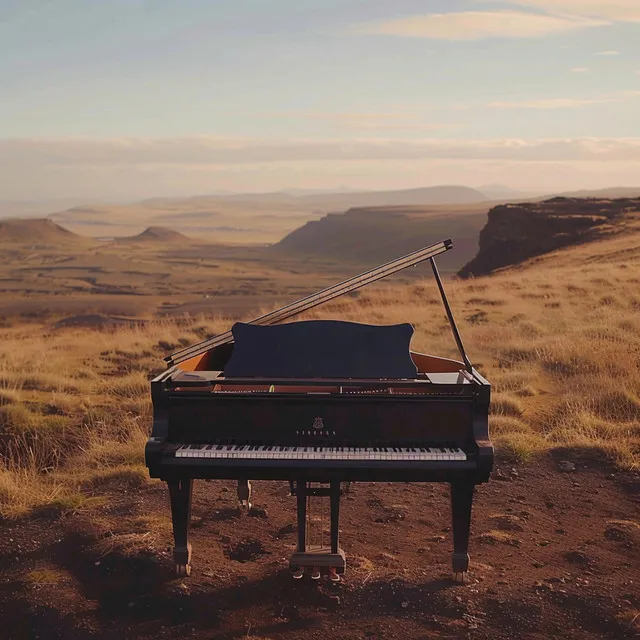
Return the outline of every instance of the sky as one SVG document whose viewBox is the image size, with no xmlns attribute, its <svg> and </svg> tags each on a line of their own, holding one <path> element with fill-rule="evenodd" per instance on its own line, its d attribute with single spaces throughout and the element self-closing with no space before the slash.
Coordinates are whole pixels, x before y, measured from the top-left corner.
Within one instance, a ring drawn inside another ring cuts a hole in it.
<svg viewBox="0 0 640 640">
<path fill-rule="evenodd" d="M 229 192 L 258 192 L 288 189 L 395 189 L 447 184 L 475 186 L 498 183 L 536 192 L 640 184 L 640 0 L 59 0 L 0 0 L 0 200 L 31 200 L 51 198 L 119 199 Z"/>
</svg>

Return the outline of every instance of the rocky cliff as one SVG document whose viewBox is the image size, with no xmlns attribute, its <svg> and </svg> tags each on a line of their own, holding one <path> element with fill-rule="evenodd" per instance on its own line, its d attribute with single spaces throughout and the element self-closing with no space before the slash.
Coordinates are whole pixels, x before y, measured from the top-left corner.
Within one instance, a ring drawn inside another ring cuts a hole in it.
<svg viewBox="0 0 640 640">
<path fill-rule="evenodd" d="M 309 222 L 291 233 L 270 249 L 275 253 L 309 257 L 341 262 L 348 261 L 362 265 L 377 265 L 433 243 L 449 238 L 453 239 L 454 249 L 438 259 L 438 264 L 446 271 L 455 272 L 478 251 L 478 235 L 485 222 L 487 209 L 479 206 L 458 211 L 433 210 L 426 207 L 378 207 L 354 208 L 342 214 L 329 214 L 317 221 Z"/>
<path fill-rule="evenodd" d="M 478 254 L 458 272 L 461 277 L 484 275 L 500 268 L 510 266 L 563 247 L 593 241 L 605 235 L 624 231 L 626 225 L 640 219 L 640 198 L 627 198 L 613 199 L 556 197 L 541 202 L 533 203 L 511 204 L 496 206 L 489 211 L 486 225 L 480 233 Z"/>
</svg>

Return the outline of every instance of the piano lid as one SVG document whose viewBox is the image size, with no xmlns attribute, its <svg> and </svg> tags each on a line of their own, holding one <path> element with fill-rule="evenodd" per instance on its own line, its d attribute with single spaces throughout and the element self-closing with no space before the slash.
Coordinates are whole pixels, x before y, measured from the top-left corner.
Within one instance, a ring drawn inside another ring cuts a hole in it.
<svg viewBox="0 0 640 640">
<path fill-rule="evenodd" d="M 452 241 L 448 239 L 406 255 L 365 272 L 277 309 L 251 321 L 255 325 L 273 325 L 325 303 L 338 297 L 424 261 L 447 251 L 452 248 Z M 166 357 L 165 361 L 170 365 L 174 365 L 199 355 L 213 348 L 233 342 L 232 332 L 228 331 L 182 349 Z"/>
</svg>

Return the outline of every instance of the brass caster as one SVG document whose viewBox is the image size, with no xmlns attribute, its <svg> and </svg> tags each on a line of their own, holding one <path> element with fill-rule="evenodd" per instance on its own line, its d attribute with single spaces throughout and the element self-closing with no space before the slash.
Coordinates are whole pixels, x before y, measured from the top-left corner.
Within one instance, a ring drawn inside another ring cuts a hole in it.
<svg viewBox="0 0 640 640">
<path fill-rule="evenodd" d="M 453 581 L 459 584 L 463 584 L 467 582 L 468 582 L 468 577 L 467 572 L 454 572 L 452 578 L 453 576 Z"/>
<path fill-rule="evenodd" d="M 191 572 L 191 564 L 176 564 L 175 567 L 177 577 L 186 577 L 190 576 Z"/>
</svg>

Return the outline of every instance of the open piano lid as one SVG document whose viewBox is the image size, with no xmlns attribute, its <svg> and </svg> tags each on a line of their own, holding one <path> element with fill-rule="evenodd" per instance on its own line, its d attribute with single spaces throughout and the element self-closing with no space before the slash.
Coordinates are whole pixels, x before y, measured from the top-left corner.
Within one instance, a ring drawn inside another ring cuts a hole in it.
<svg viewBox="0 0 640 640">
<path fill-rule="evenodd" d="M 295 315 L 302 313 L 342 295 L 379 280 L 399 271 L 418 264 L 426 260 L 430 261 L 454 337 L 466 369 L 471 374 L 472 366 L 466 354 L 450 308 L 446 296 L 434 259 L 438 255 L 452 249 L 452 239 L 447 239 L 406 255 L 384 264 L 323 290 L 268 313 L 247 323 L 253 326 L 275 325 Z M 214 348 L 234 342 L 234 336 L 231 330 L 216 336 L 212 337 L 178 351 L 164 358 L 170 367 L 207 352 Z"/>
</svg>

